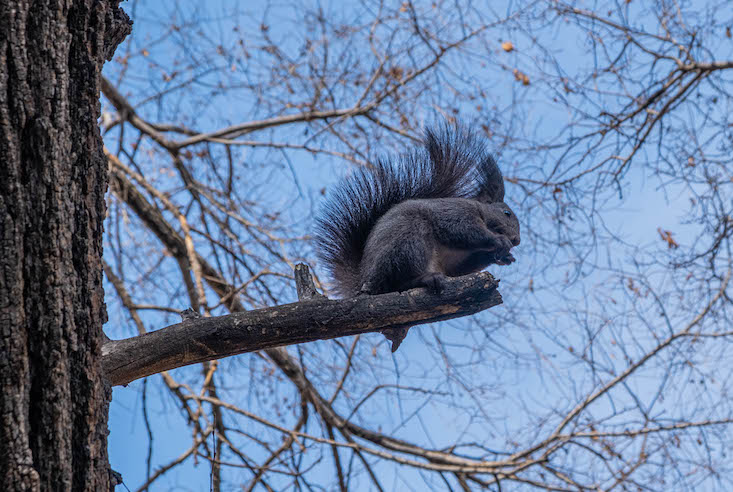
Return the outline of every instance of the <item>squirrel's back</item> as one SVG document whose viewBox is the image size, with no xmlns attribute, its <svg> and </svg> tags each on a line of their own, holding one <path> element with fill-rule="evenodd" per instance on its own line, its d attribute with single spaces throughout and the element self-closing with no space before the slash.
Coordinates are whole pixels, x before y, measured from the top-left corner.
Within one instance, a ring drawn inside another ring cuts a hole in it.
<svg viewBox="0 0 733 492">
<path fill-rule="evenodd" d="M 504 190 L 500 171 L 482 141 L 473 134 L 456 126 L 445 125 L 436 130 L 427 130 L 423 146 L 394 160 L 380 160 L 374 165 L 357 169 L 353 175 L 343 180 L 332 190 L 316 221 L 315 234 L 319 256 L 335 282 L 335 291 L 342 296 L 354 296 L 360 291 L 359 267 L 369 235 L 377 222 L 390 208 L 406 200 L 440 198 L 470 198 L 488 203 L 503 200 Z"/>
</svg>

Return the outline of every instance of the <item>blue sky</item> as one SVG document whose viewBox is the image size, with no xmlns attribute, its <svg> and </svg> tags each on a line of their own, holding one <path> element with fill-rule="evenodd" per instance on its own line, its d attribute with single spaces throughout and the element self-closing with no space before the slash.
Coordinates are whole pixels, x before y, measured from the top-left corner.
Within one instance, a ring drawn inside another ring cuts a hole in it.
<svg viewBox="0 0 733 492">
<path fill-rule="evenodd" d="M 548 251 L 530 255 L 527 243 L 517 249 L 518 262 L 510 267 L 488 269 L 502 280 L 501 291 L 506 304 L 483 314 L 495 331 L 480 333 L 470 318 L 413 330 L 394 360 L 381 343 L 374 369 L 393 383 L 409 386 L 413 378 L 430 381 L 432 365 L 441 364 L 431 343 L 434 332 L 447 344 L 473 339 L 497 354 L 495 359 L 484 361 L 476 378 L 486 378 L 486 392 L 501 394 L 501 407 L 481 409 L 492 416 L 492 427 L 472 425 L 468 412 L 455 412 L 447 405 L 404 393 L 401 407 L 393 395 L 377 398 L 368 410 L 384 413 L 383 427 L 388 430 L 406 418 L 406 424 L 393 428 L 400 436 L 421 442 L 428 433 L 435 448 L 450 444 L 461 433 L 496 432 L 496 447 L 501 450 L 504 428 L 526 435 L 534 431 L 525 410 L 552 407 L 563 408 L 595 381 L 566 358 L 565 346 L 582 343 L 583 335 L 562 330 L 573 325 L 560 301 L 602 306 L 603 283 L 612 278 L 608 271 L 589 274 L 568 288 L 547 286 L 529 299 L 520 298 L 528 278 L 542 269 L 536 262 L 548 261 Z M 605 212 L 590 225 L 620 237 L 611 254 L 603 244 L 591 249 L 592 263 L 614 265 L 631 263 L 638 251 L 650 251 L 660 242 L 658 227 L 674 230 L 680 243 L 693 243 L 700 227 L 683 223 L 689 212 L 689 190 L 672 184 L 663 186 L 663 181 L 636 168 L 623 177 L 623 199 L 614 198 L 614 192 L 603 195 Z M 151 45 L 149 56 L 137 57 L 123 79 L 123 88 L 131 92 L 133 103 L 165 85 L 158 80 L 161 72 L 173 73 L 178 63 L 185 68 L 187 55 L 206 64 L 206 46 L 189 53 L 170 38 L 157 44 L 169 18 L 204 20 L 211 43 L 229 44 L 236 17 L 221 13 L 221 7 L 232 10 L 234 4 L 223 2 L 199 4 L 194 15 L 192 3 L 177 7 L 149 2 L 137 2 L 124 6 L 135 22 L 132 36 L 116 52 L 122 57 L 128 45 L 133 53 Z M 317 208 L 321 189 L 348 173 L 348 168 L 338 159 L 291 153 L 289 164 L 276 172 L 277 191 L 257 197 L 280 209 L 299 204 L 282 219 L 307 233 L 310 213 Z M 110 410 L 109 454 L 113 468 L 122 474 L 131 491 L 145 481 L 145 459 L 149 444 L 141 410 L 144 381 L 135 381 L 125 388 L 115 387 Z M 250 100 L 222 95 L 212 97 L 210 88 L 202 87 L 197 98 L 168 99 L 165 104 L 146 103 L 139 110 L 152 121 L 168 121 L 169 115 L 179 112 L 189 115 L 188 125 L 205 131 L 266 115 L 266 111 Z M 489 88 L 502 116 L 512 114 L 511 101 L 521 103 L 523 121 L 506 125 L 521 135 L 532 134 L 546 140 L 566 138 L 558 130 L 578 116 L 563 111 L 538 90 L 527 96 L 508 73 L 497 72 L 496 82 Z M 191 445 L 191 431 L 182 420 L 177 403 L 161 388 L 159 374 L 147 382 L 148 417 L 154 432 L 154 468 L 177 457 Z M 588 64 L 587 44 L 576 29 L 546 31 L 542 33 L 569 75 Z M 209 486 L 209 463 L 191 458 L 157 483 L 152 490 L 206 490 Z M 222 394 L 255 404 L 251 389 L 262 381 L 246 379 L 252 356 L 244 355 L 222 363 L 228 374 Z M 538 327 L 532 318 L 515 318 L 513 329 L 501 325 L 513 303 L 555 307 Z M 401 482 L 419 472 L 397 474 L 393 465 L 379 465 L 387 489 L 420 488 L 420 480 Z M 296 36 L 289 38 L 288 6 L 278 4 L 272 11 L 272 33 L 297 47 Z M 113 339 L 132 334 L 118 310 L 111 289 L 107 286 L 108 305 L 112 307 L 107 331 Z M 512 35 L 518 51 L 514 60 L 519 66 L 532 66 L 523 49 L 528 43 L 525 33 L 497 32 L 496 39 Z M 505 175 L 511 175 L 525 157 L 514 147 L 501 153 Z M 538 208 L 532 217 L 520 217 L 523 227 L 551 228 L 553 219 Z M 543 278 L 548 284 L 573 271 L 572 255 L 561 251 L 558 256 L 569 265 L 567 269 L 555 268 Z M 323 9 L 360 23 L 359 6 L 350 11 L 330 2 Z M 173 315 L 151 315 L 145 319 L 149 330 L 179 321 Z M 330 355 L 331 342 L 320 342 L 308 349 L 328 363 L 339 360 Z M 196 380 L 200 367 L 173 370 L 173 376 L 181 380 Z M 427 108 L 416 108 L 415 117 L 420 123 L 434 120 L 437 112 Z M 462 393 L 454 399 L 455 406 L 468 407 L 476 404 L 470 393 Z M 578 370 L 574 387 L 568 387 L 567 379 L 556 379 L 557 372 Z M 459 360 L 485 355 L 457 348 L 450 354 Z M 105 72 L 114 82 L 120 68 L 111 62 Z M 503 346 L 522 356 L 515 359 L 500 357 Z M 331 483 L 332 467 L 323 464 L 324 483 Z M 507 196 L 511 199 L 520 195 L 514 186 L 507 183 Z M 117 132 L 106 136 L 109 148 L 116 148 Z M 458 372 L 449 383 L 460 386 L 466 374 Z M 553 362 L 539 359 L 538 346 L 543 354 L 558 358 Z M 720 57 L 730 56 L 730 46 L 721 45 Z M 220 76 L 230 82 L 236 78 L 237 71 Z M 633 301 L 618 299 L 622 307 L 633 308 Z M 216 82 L 219 76 L 215 72 L 201 80 Z M 236 484 L 238 472 L 233 470 L 226 475 Z M 354 376 L 370 382 L 370 373 Z M 447 383 L 435 376 L 435 388 Z M 465 63 L 463 70 L 483 70 Z M 492 380 L 502 380 L 505 386 L 497 387 Z M 242 159 L 256 154 L 244 150 Z M 243 6 L 258 14 L 257 7 Z M 601 402 L 597 412 L 607 410 Z M 475 114 L 466 106 L 465 115 Z M 380 340 L 375 333 L 368 340 Z M 609 364 L 623 364 L 622 358 Z"/>
</svg>

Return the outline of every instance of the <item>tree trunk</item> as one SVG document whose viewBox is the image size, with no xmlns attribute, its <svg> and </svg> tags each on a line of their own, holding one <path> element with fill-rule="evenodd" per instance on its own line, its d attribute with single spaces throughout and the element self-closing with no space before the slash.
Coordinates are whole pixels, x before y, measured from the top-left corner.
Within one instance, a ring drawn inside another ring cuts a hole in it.
<svg viewBox="0 0 733 492">
<path fill-rule="evenodd" d="M 102 325 L 107 318 L 103 298 L 101 255 L 107 169 L 98 128 L 100 73 L 105 58 L 109 59 L 118 43 L 130 32 L 131 23 L 114 1 L 59 1 L 0 0 L 0 490 L 109 490 L 110 474 L 106 447 L 108 402 L 111 394 L 101 375 Z"/>
</svg>

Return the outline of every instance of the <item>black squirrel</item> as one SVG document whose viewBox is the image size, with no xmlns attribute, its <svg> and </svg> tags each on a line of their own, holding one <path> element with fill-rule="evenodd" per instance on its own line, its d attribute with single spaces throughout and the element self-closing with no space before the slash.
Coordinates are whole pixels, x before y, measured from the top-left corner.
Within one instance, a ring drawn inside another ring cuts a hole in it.
<svg viewBox="0 0 733 492">
<path fill-rule="evenodd" d="M 316 221 L 316 239 L 319 257 L 325 264 L 335 282 L 335 291 L 342 297 L 399 291 L 424 286 L 439 294 L 445 277 L 456 277 L 480 271 L 490 264 L 508 265 L 516 260 L 509 250 L 520 243 L 519 223 L 514 213 L 504 202 L 504 180 L 495 160 L 476 135 L 460 127 L 446 124 L 439 128 L 426 130 L 424 146 L 391 161 L 379 160 L 374 165 L 357 169 L 354 175 L 340 182 L 332 192 Z M 399 346 L 410 327 L 397 327 L 382 332 L 392 343 L 393 353 Z"/>
</svg>

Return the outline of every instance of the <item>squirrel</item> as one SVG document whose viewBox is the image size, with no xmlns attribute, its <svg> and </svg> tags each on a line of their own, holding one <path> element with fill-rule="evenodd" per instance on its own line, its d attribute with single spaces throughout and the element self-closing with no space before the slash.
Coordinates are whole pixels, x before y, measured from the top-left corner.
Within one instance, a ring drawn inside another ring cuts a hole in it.
<svg viewBox="0 0 733 492">
<path fill-rule="evenodd" d="M 315 235 L 319 259 L 324 262 L 334 281 L 336 293 L 342 297 L 402 291 L 417 287 L 426 287 L 436 294 L 442 291 L 446 277 L 455 277 L 477 272 L 491 264 L 508 265 L 516 260 L 509 250 L 520 243 L 519 222 L 510 207 L 503 202 L 505 190 L 502 175 L 495 160 L 478 137 L 460 126 L 445 124 L 439 128 L 426 130 L 423 146 L 392 160 L 379 160 L 371 166 L 358 168 L 353 175 L 339 183 L 331 193 L 316 220 Z M 410 327 L 387 328 L 381 332 L 392 342 L 392 352 L 396 351 Z"/>
</svg>

